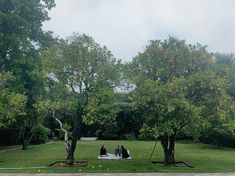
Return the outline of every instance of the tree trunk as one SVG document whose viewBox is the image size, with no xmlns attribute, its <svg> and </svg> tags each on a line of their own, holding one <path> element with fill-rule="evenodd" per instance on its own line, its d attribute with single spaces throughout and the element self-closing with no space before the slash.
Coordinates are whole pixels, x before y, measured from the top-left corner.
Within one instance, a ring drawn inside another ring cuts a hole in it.
<svg viewBox="0 0 235 176">
<path fill-rule="evenodd" d="M 167 165 L 174 164 L 175 162 L 175 157 L 174 159 L 175 151 L 175 135 L 171 135 L 173 136 L 164 136 L 160 137 L 162 148 L 163 146 L 164 156 L 164 164 Z"/>
<path fill-rule="evenodd" d="M 76 128 L 74 128 L 73 132 L 73 136 L 72 138 L 70 147 L 68 151 L 67 160 L 67 164 L 69 165 L 73 165 L 74 161 L 74 153 L 75 151 L 78 138 L 78 129 Z"/>
<path fill-rule="evenodd" d="M 27 149 L 29 144 L 27 140 L 23 140 L 22 149 L 22 150 L 26 150 Z"/>
<path fill-rule="evenodd" d="M 67 130 L 63 128 L 63 125 L 61 121 L 56 117 L 55 116 L 55 110 L 52 110 L 52 115 L 55 120 L 59 123 L 60 127 L 60 128 L 64 133 L 64 142 L 67 158 L 68 156 L 70 145 L 68 137 L 68 131 Z"/>
<path fill-rule="evenodd" d="M 21 128 L 22 142 L 23 142 L 22 146 L 22 150 L 26 150 L 28 146 L 28 143 L 26 139 L 25 138 L 25 131 L 23 127 Z"/>
<path fill-rule="evenodd" d="M 23 139 L 22 150 L 26 150 L 28 147 L 32 139 L 33 135 L 34 134 L 28 134 L 31 136 L 24 138 Z"/>
<path fill-rule="evenodd" d="M 22 129 L 22 138 L 23 142 L 22 146 L 22 150 L 26 150 L 31 142 L 32 139 L 34 135 L 40 124 L 39 121 L 34 127 L 30 127 L 32 128 L 30 129 L 26 127 L 25 130 L 23 126 Z"/>
<path fill-rule="evenodd" d="M 76 148 L 77 142 L 77 141 L 79 138 L 80 126 L 81 116 L 82 112 L 81 114 L 82 111 L 79 111 L 76 117 L 74 122 L 74 126 L 72 138 L 69 150 L 68 149 L 67 164 L 69 165 L 73 165 L 74 161 L 74 153 Z"/>
</svg>

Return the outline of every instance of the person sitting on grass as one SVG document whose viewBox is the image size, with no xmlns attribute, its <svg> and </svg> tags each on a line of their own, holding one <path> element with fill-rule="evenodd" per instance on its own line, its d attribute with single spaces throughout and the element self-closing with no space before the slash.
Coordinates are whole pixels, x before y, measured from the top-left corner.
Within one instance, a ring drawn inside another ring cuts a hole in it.
<svg viewBox="0 0 235 176">
<path fill-rule="evenodd" d="M 118 145 L 116 149 L 115 150 L 115 156 L 121 156 L 121 149 L 119 145 Z"/>
<path fill-rule="evenodd" d="M 100 150 L 100 156 L 107 156 L 107 151 L 105 147 L 104 146 L 103 144 Z"/>
<path fill-rule="evenodd" d="M 124 147 L 125 146 L 121 146 L 122 155 L 122 159 L 123 157 L 125 159 L 129 157 L 129 155 L 127 151 Z"/>
</svg>

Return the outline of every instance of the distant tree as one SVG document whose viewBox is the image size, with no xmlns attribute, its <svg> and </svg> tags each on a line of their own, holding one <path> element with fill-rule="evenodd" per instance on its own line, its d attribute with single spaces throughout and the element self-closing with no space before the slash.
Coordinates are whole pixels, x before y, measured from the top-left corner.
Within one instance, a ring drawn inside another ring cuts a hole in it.
<svg viewBox="0 0 235 176">
<path fill-rule="evenodd" d="M 215 63 L 210 71 L 196 74 L 190 78 L 191 86 L 189 96 L 189 98 L 197 104 L 203 106 L 202 112 L 203 120 L 200 126 L 200 140 L 204 142 L 211 143 L 216 145 L 225 146 L 234 146 L 235 140 L 235 127 L 234 123 L 235 119 L 235 108 L 233 92 L 234 87 L 233 64 L 233 59 L 228 54 L 226 59 L 223 55 L 223 60 L 216 58 Z"/>
<path fill-rule="evenodd" d="M 226 76 L 229 82 L 229 87 L 228 92 L 231 96 L 235 97 L 235 56 L 232 54 L 215 53 L 214 56 L 216 65 L 215 68 L 217 73 L 221 75 Z"/>
<path fill-rule="evenodd" d="M 141 112 L 138 111 L 138 108 L 137 110 L 135 104 L 133 101 L 133 96 L 131 92 L 122 92 L 124 91 L 116 93 L 115 97 L 116 101 L 115 105 L 119 110 L 116 116 L 117 128 L 118 132 L 117 130 L 118 137 L 121 139 L 124 139 L 128 137 L 128 135 L 133 135 L 131 136 L 137 138 L 139 134 L 139 131 L 143 124 L 143 120 L 141 116 Z"/>
</svg>

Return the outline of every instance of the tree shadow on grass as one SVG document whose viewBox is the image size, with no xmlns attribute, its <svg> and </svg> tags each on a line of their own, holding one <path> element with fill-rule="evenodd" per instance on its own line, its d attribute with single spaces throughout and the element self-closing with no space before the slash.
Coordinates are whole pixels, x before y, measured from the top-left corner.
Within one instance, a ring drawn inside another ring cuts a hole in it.
<svg viewBox="0 0 235 176">
<path fill-rule="evenodd" d="M 163 165 L 169 167 L 167 166 L 181 167 L 185 167 L 194 168 L 194 167 L 187 163 L 183 161 L 178 161 L 172 164 L 165 165 L 165 163 L 161 161 L 151 161 L 152 164 Z"/>
<path fill-rule="evenodd" d="M 73 165 L 68 165 L 66 161 L 55 161 L 55 162 L 48 165 L 48 166 L 55 167 L 86 167 L 88 165 L 88 161 L 74 161 Z"/>
</svg>

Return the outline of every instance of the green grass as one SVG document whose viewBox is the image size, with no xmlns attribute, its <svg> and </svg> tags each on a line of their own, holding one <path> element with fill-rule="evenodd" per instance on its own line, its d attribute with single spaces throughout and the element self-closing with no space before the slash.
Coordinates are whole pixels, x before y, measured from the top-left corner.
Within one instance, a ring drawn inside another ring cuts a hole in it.
<svg viewBox="0 0 235 176">
<path fill-rule="evenodd" d="M 67 168 L 53 167 L 38 169 L 32 169 L 26 167 L 46 166 L 56 161 L 65 159 L 65 155 L 63 142 L 57 142 L 50 144 L 30 146 L 28 150 L 16 150 L 3 153 L 0 154 L 0 168 L 10 168 L 6 170 L 0 169 L 0 172 L 54 172 L 58 173 L 79 172 L 188 172 L 186 173 L 193 172 L 235 172 L 235 149 L 223 148 L 217 148 L 210 145 L 190 143 L 188 142 L 176 142 L 176 161 L 184 161 L 194 166 L 194 168 L 182 167 L 177 167 L 173 166 L 169 167 L 151 164 L 148 160 L 149 157 L 155 142 L 153 141 L 79 141 L 77 147 L 75 155 L 76 160 L 84 160 L 89 162 L 88 166 L 84 168 Z M 106 147 L 109 153 L 113 153 L 115 148 L 118 144 L 123 145 L 130 150 L 133 160 L 98 160 L 97 157 L 99 153 L 99 148 L 103 143 Z M 158 144 L 152 160 L 162 160 L 162 149 L 159 143 Z M 17 167 L 25 167 L 27 168 L 19 169 L 11 169 Z"/>
</svg>

